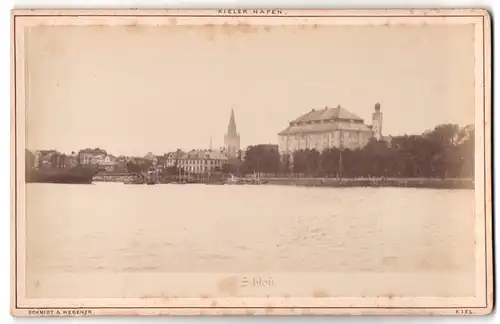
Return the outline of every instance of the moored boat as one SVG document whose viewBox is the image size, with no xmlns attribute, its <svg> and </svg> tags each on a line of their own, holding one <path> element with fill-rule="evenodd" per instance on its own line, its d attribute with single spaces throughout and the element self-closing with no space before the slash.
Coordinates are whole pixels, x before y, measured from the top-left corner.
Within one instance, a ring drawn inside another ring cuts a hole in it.
<svg viewBox="0 0 500 324">
<path fill-rule="evenodd" d="M 83 184 L 88 184 L 92 183 L 92 179 L 97 172 L 97 168 L 91 167 L 87 167 L 78 166 L 71 168 L 52 168 L 32 169 L 27 171 L 26 176 L 26 182 L 31 183 L 60 183 Z"/>
<path fill-rule="evenodd" d="M 232 174 L 229 175 L 231 176 L 227 179 L 226 184 L 235 185 L 240 185 L 244 184 L 242 180 L 237 178 Z"/>
<path fill-rule="evenodd" d="M 153 169 L 151 169 L 147 172 L 146 177 L 146 184 L 149 185 L 153 185 L 159 183 L 159 181 L 158 172 L 155 170 Z"/>
<path fill-rule="evenodd" d="M 144 181 L 140 178 L 136 178 L 134 179 L 128 179 L 124 181 L 124 184 L 144 184 Z"/>
</svg>

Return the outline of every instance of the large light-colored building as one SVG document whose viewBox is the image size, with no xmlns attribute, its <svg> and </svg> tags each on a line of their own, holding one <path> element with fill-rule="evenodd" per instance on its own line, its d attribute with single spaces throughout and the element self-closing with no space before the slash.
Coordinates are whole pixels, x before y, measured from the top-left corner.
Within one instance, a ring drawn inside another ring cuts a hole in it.
<svg viewBox="0 0 500 324">
<path fill-rule="evenodd" d="M 326 107 L 322 109 L 313 109 L 307 113 L 290 122 L 288 127 L 279 133 L 279 150 L 281 154 L 288 154 L 298 150 L 313 149 L 320 151 L 331 148 L 352 149 L 363 148 L 371 138 L 382 139 L 382 113 L 380 110 L 380 104 L 376 103 L 373 114 L 372 115 L 372 125 L 365 124 L 363 119 L 351 112 L 339 106 L 335 108 Z"/>
<path fill-rule="evenodd" d="M 224 147 L 221 147 L 220 150 L 212 150 L 212 140 L 210 136 L 210 150 L 192 150 L 187 152 L 179 150 L 165 154 L 165 168 L 175 167 L 184 172 L 195 174 L 204 174 L 223 169 L 221 168 L 230 161 L 238 157 L 240 152 L 240 136 L 237 131 L 235 119 L 234 111 L 232 108 L 227 131 L 224 137 Z M 154 158 L 152 154 L 149 154 L 150 158 Z"/>
<path fill-rule="evenodd" d="M 88 148 L 86 149 L 80 150 L 79 154 L 80 164 L 98 164 L 104 161 L 105 157 L 107 156 L 107 152 L 104 150 L 98 148 L 92 149 Z"/>
<path fill-rule="evenodd" d="M 234 113 L 234 111 L 232 108 L 227 133 L 225 134 L 224 141 L 225 147 L 228 159 L 232 159 L 237 158 L 238 154 L 240 150 L 240 136 L 237 131 Z"/>
<path fill-rule="evenodd" d="M 63 154 L 54 150 L 39 150 L 34 153 L 33 163 L 32 167 L 39 169 L 40 168 L 71 168 L 77 166 L 78 162 L 78 154 L 74 152 L 70 154 Z"/>
<path fill-rule="evenodd" d="M 218 169 L 221 170 L 222 166 L 228 162 L 228 157 L 222 151 L 202 150 L 193 150 L 186 152 L 180 150 L 167 154 L 166 163 L 166 167 L 173 167 L 175 166 L 185 172 L 196 174 L 205 174 L 214 171 Z"/>
</svg>

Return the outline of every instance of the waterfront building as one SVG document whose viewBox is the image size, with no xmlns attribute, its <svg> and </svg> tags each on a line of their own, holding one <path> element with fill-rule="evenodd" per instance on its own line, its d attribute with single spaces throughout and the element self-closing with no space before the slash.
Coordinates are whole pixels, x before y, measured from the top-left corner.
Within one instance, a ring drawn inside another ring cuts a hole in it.
<svg viewBox="0 0 500 324">
<path fill-rule="evenodd" d="M 78 162 L 78 157 L 77 153 L 73 152 L 70 154 L 65 154 L 58 152 L 55 150 L 39 150 L 34 153 L 33 167 L 38 169 L 45 168 L 71 168 L 76 166 Z"/>
<path fill-rule="evenodd" d="M 74 152 L 71 152 L 71 154 L 67 155 L 64 156 L 65 161 L 64 163 L 65 167 L 72 168 L 77 166 L 78 164 L 78 153 Z"/>
<path fill-rule="evenodd" d="M 264 150 L 270 152 L 278 152 L 278 145 L 274 144 L 256 144 L 258 145 L 253 145 L 254 148 L 258 148 L 262 150 Z"/>
<path fill-rule="evenodd" d="M 28 149 L 25 149 L 25 154 L 26 168 L 29 169 L 36 168 L 37 166 L 37 156 L 36 152 L 32 152 Z"/>
<path fill-rule="evenodd" d="M 231 115 L 229 121 L 227 133 L 225 134 L 224 141 L 225 147 L 227 154 L 227 158 L 232 159 L 237 158 L 240 150 L 240 135 L 237 131 L 234 113 L 234 111 L 232 108 Z"/>
<path fill-rule="evenodd" d="M 102 163 L 107 155 L 107 151 L 98 148 L 94 148 L 94 149 L 87 148 L 87 149 L 80 150 L 79 155 L 80 164 L 97 164 Z"/>
<path fill-rule="evenodd" d="M 155 169 L 162 169 L 166 167 L 167 165 L 166 160 L 167 162 L 167 157 L 169 154 L 160 155 L 156 155 L 150 152 L 144 156 L 143 160 L 149 162 L 150 166 L 154 168 Z"/>
<path fill-rule="evenodd" d="M 102 155 L 97 155 L 99 156 L 94 157 L 95 164 L 99 164 L 99 169 L 108 172 L 114 172 L 117 167 L 118 163 L 118 159 L 114 156 L 110 154 L 103 157 Z"/>
<path fill-rule="evenodd" d="M 144 157 L 143 159 L 147 160 L 152 161 L 154 160 L 156 156 L 151 152 L 148 152 Z"/>
<path fill-rule="evenodd" d="M 153 167 L 158 168 L 164 168 L 166 165 L 167 156 L 165 155 L 155 155 L 153 159 Z"/>
<path fill-rule="evenodd" d="M 37 168 L 52 167 L 52 166 L 56 161 L 55 162 L 57 152 L 54 150 L 36 150 L 34 154 L 34 167 Z"/>
<path fill-rule="evenodd" d="M 333 108 L 326 107 L 322 109 L 313 109 L 307 113 L 290 122 L 288 127 L 279 133 L 279 150 L 281 154 L 289 154 L 298 150 L 313 149 L 320 151 L 331 148 L 350 149 L 350 150 L 363 148 L 368 142 L 372 138 L 379 140 L 383 138 L 382 133 L 382 113 L 380 110 L 381 106 L 378 102 L 374 108 L 371 125 L 365 124 L 363 119 L 351 112 L 340 106 Z"/>
<path fill-rule="evenodd" d="M 246 156 L 246 150 L 240 150 L 239 153 L 239 159 L 240 161 L 244 161 Z"/>
<path fill-rule="evenodd" d="M 223 151 L 203 150 L 193 150 L 186 152 L 178 150 L 175 152 L 168 153 L 166 159 L 166 167 L 176 167 L 184 172 L 196 174 L 203 174 L 222 169 L 222 168 L 228 161 L 228 157 Z"/>
</svg>

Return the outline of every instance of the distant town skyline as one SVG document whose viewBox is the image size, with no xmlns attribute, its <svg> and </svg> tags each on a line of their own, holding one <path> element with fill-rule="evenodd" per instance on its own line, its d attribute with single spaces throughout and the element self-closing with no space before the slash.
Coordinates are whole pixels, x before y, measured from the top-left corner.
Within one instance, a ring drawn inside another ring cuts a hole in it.
<svg viewBox="0 0 500 324">
<path fill-rule="evenodd" d="M 312 109 L 341 106 L 370 123 L 374 105 L 379 101 L 384 117 L 383 135 L 421 134 L 439 124 L 454 123 L 463 126 L 474 123 L 474 75 L 473 26 L 428 25 L 424 26 L 320 26 L 316 28 L 300 28 L 296 26 L 260 28 L 249 34 L 236 25 L 231 33 L 221 27 L 213 27 L 210 33 L 201 27 L 185 26 L 141 27 L 132 33 L 128 27 L 67 27 L 35 27 L 27 36 L 27 149 L 54 149 L 64 152 L 99 147 L 118 155 L 161 154 L 178 149 L 208 149 L 211 143 L 214 150 L 222 147 L 230 116 L 233 108 L 242 150 L 251 144 L 278 144 L 278 132 L 287 127 L 290 121 Z"/>
</svg>

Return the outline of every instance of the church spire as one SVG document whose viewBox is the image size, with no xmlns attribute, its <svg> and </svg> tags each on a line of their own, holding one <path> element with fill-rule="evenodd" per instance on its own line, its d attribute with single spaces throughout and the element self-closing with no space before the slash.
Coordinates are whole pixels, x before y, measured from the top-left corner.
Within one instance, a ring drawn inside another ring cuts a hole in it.
<svg viewBox="0 0 500 324">
<path fill-rule="evenodd" d="M 240 149 L 240 137 L 238 133 L 237 132 L 235 118 L 234 113 L 234 109 L 231 109 L 231 114 L 229 122 L 228 129 L 227 133 L 224 138 L 225 147 L 229 158 L 233 158 L 237 157 L 238 152 Z"/>
<path fill-rule="evenodd" d="M 234 109 L 232 107 L 231 112 L 231 114 L 229 122 L 227 135 L 233 136 L 237 136 L 237 131 L 236 126 L 234 113 Z"/>
</svg>

